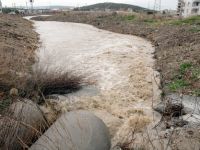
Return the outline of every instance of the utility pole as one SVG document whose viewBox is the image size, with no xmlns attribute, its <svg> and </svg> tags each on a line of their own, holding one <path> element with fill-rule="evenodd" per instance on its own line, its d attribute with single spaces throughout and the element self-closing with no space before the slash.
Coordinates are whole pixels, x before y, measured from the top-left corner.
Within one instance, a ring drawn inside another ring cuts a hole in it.
<svg viewBox="0 0 200 150">
<path fill-rule="evenodd" d="M 26 9 L 28 9 L 28 5 L 26 1 Z"/>
<path fill-rule="evenodd" d="M 148 7 L 146 8 L 150 9 L 150 1 L 148 0 Z"/>
<path fill-rule="evenodd" d="M 162 11 L 161 10 L 161 0 L 155 0 L 154 3 L 154 10 Z"/>
<path fill-rule="evenodd" d="M 159 0 L 159 10 L 161 13 L 161 7 L 162 3 L 161 0 Z"/>
<path fill-rule="evenodd" d="M 33 13 L 33 4 L 34 0 L 30 0 L 31 9 L 31 13 Z"/>
</svg>

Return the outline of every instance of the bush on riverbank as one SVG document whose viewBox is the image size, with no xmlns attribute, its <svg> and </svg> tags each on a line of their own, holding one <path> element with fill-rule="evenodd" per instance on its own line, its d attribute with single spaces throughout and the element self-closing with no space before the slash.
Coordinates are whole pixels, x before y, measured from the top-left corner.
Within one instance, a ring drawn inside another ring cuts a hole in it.
<svg viewBox="0 0 200 150">
<path fill-rule="evenodd" d="M 44 102 L 45 97 L 50 95 L 57 94 L 67 94 L 78 90 L 81 89 L 81 88 L 84 83 L 84 77 L 80 75 L 75 74 L 72 72 L 64 72 L 60 71 L 52 72 L 48 70 L 42 69 L 36 69 L 33 73 L 30 78 L 27 79 L 25 87 L 22 90 L 21 88 L 20 96 L 23 97 L 29 98 L 33 100 L 38 103 Z"/>
</svg>

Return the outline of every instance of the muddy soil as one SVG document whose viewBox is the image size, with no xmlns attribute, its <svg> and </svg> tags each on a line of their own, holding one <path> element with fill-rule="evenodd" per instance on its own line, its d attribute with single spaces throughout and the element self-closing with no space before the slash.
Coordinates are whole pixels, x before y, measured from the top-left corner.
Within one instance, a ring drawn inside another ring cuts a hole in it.
<svg viewBox="0 0 200 150">
<path fill-rule="evenodd" d="M 138 37 L 128 35 L 124 35 L 98 29 L 89 25 L 72 23 L 52 22 L 47 21 L 43 22 L 34 21 L 36 31 L 40 34 L 40 38 L 42 45 L 38 53 L 39 62 L 35 65 L 54 71 L 60 70 L 65 71 L 70 71 L 87 76 L 85 80 L 95 83 L 92 92 L 95 91 L 95 94 L 85 95 L 73 95 L 60 98 L 59 106 L 64 111 L 69 111 L 82 109 L 89 110 L 93 112 L 104 121 L 109 128 L 113 144 L 125 140 L 132 131 L 141 132 L 145 127 L 155 124 L 159 117 L 156 117 L 151 106 L 159 100 L 160 91 L 158 90 L 158 86 L 155 82 L 156 79 L 159 84 L 159 74 L 154 71 L 154 61 L 153 57 L 154 49 L 150 42 Z"/>
</svg>

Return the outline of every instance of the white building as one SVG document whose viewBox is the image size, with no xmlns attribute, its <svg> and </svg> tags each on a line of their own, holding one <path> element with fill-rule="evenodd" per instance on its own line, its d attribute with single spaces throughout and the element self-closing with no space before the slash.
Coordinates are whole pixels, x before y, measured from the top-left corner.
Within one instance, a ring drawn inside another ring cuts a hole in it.
<svg viewBox="0 0 200 150">
<path fill-rule="evenodd" d="M 187 17 L 191 16 L 200 15 L 200 0 L 179 0 L 178 5 L 178 15 L 183 17 Z"/>
</svg>

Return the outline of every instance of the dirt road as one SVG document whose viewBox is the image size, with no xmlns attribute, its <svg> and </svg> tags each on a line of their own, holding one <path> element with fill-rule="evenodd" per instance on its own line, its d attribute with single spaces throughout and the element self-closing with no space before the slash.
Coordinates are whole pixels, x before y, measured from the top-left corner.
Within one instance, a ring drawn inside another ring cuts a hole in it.
<svg viewBox="0 0 200 150">
<path fill-rule="evenodd" d="M 103 120 L 109 128 L 112 138 L 113 144 L 126 139 L 134 129 L 137 133 L 143 130 L 146 126 L 154 122 L 156 119 L 152 110 L 152 104 L 159 99 L 159 91 L 154 79 L 158 80 L 158 74 L 153 70 L 154 64 L 153 54 L 154 50 L 150 42 L 138 37 L 128 35 L 124 35 L 101 30 L 89 25 L 72 23 L 52 22 L 39 22 L 35 21 L 36 30 L 40 35 L 42 45 L 38 52 L 39 62 L 38 66 L 47 67 L 52 71 L 58 70 L 67 71 L 73 71 L 79 74 L 87 75 L 87 79 L 95 83 L 95 87 L 91 90 L 99 91 L 94 94 L 88 96 L 87 94 L 76 95 L 76 94 L 66 97 L 61 100 L 61 105 L 62 109 L 67 111 L 81 109 L 89 110 L 93 112 Z"/>
</svg>

